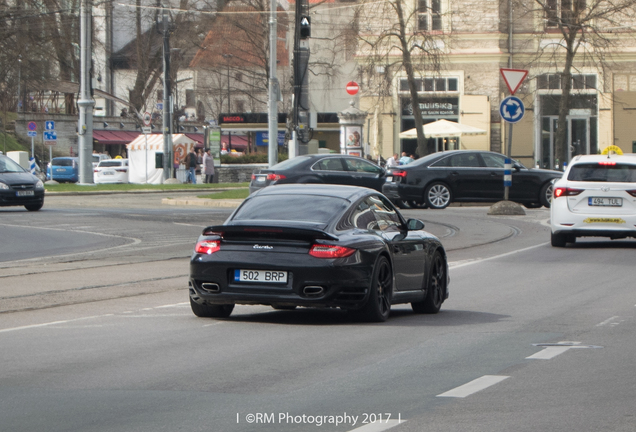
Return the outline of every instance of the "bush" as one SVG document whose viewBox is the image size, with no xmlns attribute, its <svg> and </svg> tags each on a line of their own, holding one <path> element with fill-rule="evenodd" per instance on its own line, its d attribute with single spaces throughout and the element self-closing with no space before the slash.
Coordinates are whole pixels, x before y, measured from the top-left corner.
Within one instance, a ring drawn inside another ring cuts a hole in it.
<svg viewBox="0 0 636 432">
<path fill-rule="evenodd" d="M 221 155 L 220 159 L 222 164 L 243 164 L 264 163 L 268 163 L 268 154 L 249 154 L 241 156 Z M 288 159 L 288 155 L 279 153 L 278 156 L 278 163 Z"/>
</svg>

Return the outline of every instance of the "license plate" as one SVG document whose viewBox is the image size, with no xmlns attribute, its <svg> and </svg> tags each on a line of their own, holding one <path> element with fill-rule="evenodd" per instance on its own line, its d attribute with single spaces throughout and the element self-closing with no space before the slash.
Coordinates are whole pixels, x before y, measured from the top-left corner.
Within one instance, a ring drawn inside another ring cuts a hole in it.
<svg viewBox="0 0 636 432">
<path fill-rule="evenodd" d="M 387 176 L 386 179 L 387 182 L 391 182 L 393 181 L 393 177 L 391 176 Z"/>
<path fill-rule="evenodd" d="M 612 198 L 592 197 L 588 197 L 588 206 L 600 206 L 621 207 L 622 205 L 622 198 Z"/>
<path fill-rule="evenodd" d="M 18 191 L 16 192 L 16 196 L 20 197 L 21 196 L 34 196 L 34 191 L 30 190 L 26 191 Z"/>
<path fill-rule="evenodd" d="M 236 269 L 234 272 L 234 282 L 254 282 L 277 283 L 286 283 L 288 274 L 283 271 L 261 270 L 254 270 Z"/>
<path fill-rule="evenodd" d="M 112 175 L 116 174 L 112 171 L 105 171 L 101 173 L 104 175 Z"/>
<path fill-rule="evenodd" d="M 255 181 L 257 183 L 262 183 L 266 181 L 266 176 L 256 176 Z"/>
</svg>

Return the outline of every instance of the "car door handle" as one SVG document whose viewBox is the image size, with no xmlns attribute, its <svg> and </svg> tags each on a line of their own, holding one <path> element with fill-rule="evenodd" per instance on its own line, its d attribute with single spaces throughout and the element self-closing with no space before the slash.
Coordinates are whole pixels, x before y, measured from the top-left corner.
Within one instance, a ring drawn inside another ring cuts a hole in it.
<svg viewBox="0 0 636 432">
<path fill-rule="evenodd" d="M 491 172 L 490 175 L 494 177 L 499 176 L 500 176 L 500 174 L 496 172 Z"/>
<path fill-rule="evenodd" d="M 456 176 L 460 174 L 456 171 L 454 171 L 449 174 Z"/>
</svg>

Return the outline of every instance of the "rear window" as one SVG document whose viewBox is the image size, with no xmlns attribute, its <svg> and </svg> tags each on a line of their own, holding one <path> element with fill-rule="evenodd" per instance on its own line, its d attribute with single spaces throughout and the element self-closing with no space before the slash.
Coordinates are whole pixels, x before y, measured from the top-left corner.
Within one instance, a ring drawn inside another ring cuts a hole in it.
<svg viewBox="0 0 636 432">
<path fill-rule="evenodd" d="M 73 166 L 73 161 L 72 159 L 68 159 L 54 158 L 52 161 L 52 165 L 55 166 Z"/>
<path fill-rule="evenodd" d="M 279 163 L 269 168 L 269 170 L 286 170 L 294 167 L 301 164 L 309 159 L 310 158 L 306 157 L 298 156 L 300 157 L 295 157 Z"/>
<path fill-rule="evenodd" d="M 233 217 L 231 221 L 283 221 L 287 222 L 292 221 L 327 224 L 336 216 L 340 215 L 348 206 L 349 202 L 342 198 L 324 196 L 304 195 L 261 195 L 246 200 Z"/>
<path fill-rule="evenodd" d="M 98 166 L 101 167 L 118 167 L 122 165 L 122 162 L 117 160 L 110 160 L 108 161 L 104 161 L 100 162 Z"/>
<path fill-rule="evenodd" d="M 601 163 L 596 162 L 594 163 L 581 163 L 572 166 L 567 179 L 571 181 L 604 182 L 616 182 L 621 183 L 623 182 L 636 183 L 636 165 L 622 164 L 613 162 Z"/>
</svg>

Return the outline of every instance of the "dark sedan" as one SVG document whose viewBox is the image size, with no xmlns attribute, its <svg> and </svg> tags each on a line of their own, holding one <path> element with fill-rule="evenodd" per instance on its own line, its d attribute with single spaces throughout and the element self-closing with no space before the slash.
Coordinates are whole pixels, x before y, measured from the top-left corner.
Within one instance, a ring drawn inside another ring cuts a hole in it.
<svg viewBox="0 0 636 432">
<path fill-rule="evenodd" d="M 36 211 L 41 209 L 43 205 L 45 191 L 42 181 L 21 167 L 20 165 L 4 155 L 0 155 L 0 206 L 23 206 L 30 211 Z"/>
<path fill-rule="evenodd" d="M 277 309 L 292 309 L 298 306 L 345 309 L 366 321 L 386 321 L 392 304 L 410 303 L 415 313 L 437 313 L 448 294 L 448 268 L 445 250 L 437 238 L 423 230 L 425 224 L 415 219 L 405 220 L 385 196 L 368 188 L 331 185 L 276 185 L 261 190 L 249 196 L 223 225 L 207 227 L 198 239 L 191 259 L 189 292 L 192 311 L 198 317 L 228 317 L 236 304 L 254 304 L 269 305 Z"/>
<path fill-rule="evenodd" d="M 411 163 L 392 170 L 382 190 L 384 194 L 394 201 L 400 200 L 416 203 L 434 209 L 443 209 L 453 202 L 496 202 L 504 199 L 504 170 L 505 156 L 498 153 L 486 151 L 456 150 L 436 153 L 426 156 Z M 529 208 L 550 207 L 553 180 L 561 178 L 563 172 L 547 170 L 527 168 L 517 161 L 512 162 L 512 185 L 509 191 L 509 200 L 523 204 Z"/>
<path fill-rule="evenodd" d="M 299 156 L 284 161 L 269 168 L 258 171 L 253 174 L 249 188 L 250 194 L 268 185 L 279 184 L 302 183 L 336 184 L 366 187 L 381 191 L 386 178 L 386 171 L 377 165 L 363 158 L 338 154 L 315 154 Z"/>
</svg>

